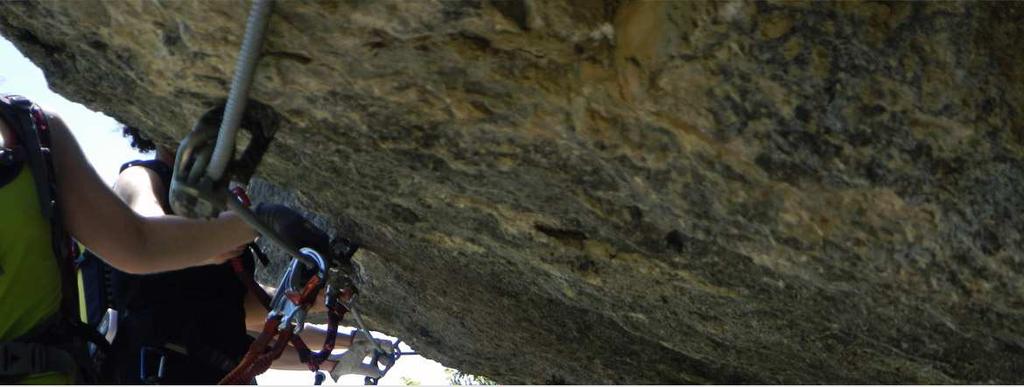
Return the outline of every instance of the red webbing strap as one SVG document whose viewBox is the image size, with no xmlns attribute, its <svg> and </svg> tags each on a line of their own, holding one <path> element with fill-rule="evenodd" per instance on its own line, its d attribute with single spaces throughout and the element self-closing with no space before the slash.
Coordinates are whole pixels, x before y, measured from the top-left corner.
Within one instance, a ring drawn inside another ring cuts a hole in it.
<svg viewBox="0 0 1024 387">
<path fill-rule="evenodd" d="M 241 257 L 235 257 L 230 260 L 234 272 L 239 279 L 254 295 L 266 310 L 270 310 L 271 297 L 259 285 L 251 274 L 245 270 L 245 266 Z M 252 203 L 244 188 L 237 186 L 229 191 L 238 198 L 244 207 L 250 207 Z M 255 243 L 250 243 L 248 247 L 251 253 L 255 256 L 259 248 Z"/>
<path fill-rule="evenodd" d="M 271 297 L 266 292 L 256 281 L 254 277 L 247 271 L 245 269 L 243 260 L 239 257 L 235 257 L 230 260 L 231 266 L 239 279 L 257 299 L 264 308 L 268 311 L 270 310 Z"/>
<path fill-rule="evenodd" d="M 298 335 L 294 335 L 292 331 L 279 332 L 277 327 L 280 321 L 280 316 L 275 320 L 268 320 L 260 336 L 256 339 L 243 359 L 235 369 L 221 380 L 218 384 L 237 384 L 248 383 L 251 379 L 267 370 L 273 362 L 281 356 L 286 343 L 290 342 L 296 349 L 302 362 L 306 363 L 309 369 L 314 372 L 318 371 L 321 365 L 330 355 L 336 344 L 337 328 L 347 310 L 342 304 L 334 304 L 328 311 L 328 330 L 321 350 L 314 353 Z M 271 310 L 271 298 L 250 273 L 246 271 L 242 258 L 238 257 L 230 259 L 232 268 L 236 275 L 254 295 L 267 311 Z M 316 290 L 320 282 L 317 278 L 307 283 L 299 297 L 288 297 L 298 304 L 310 304 L 315 301 Z M 231 192 L 242 201 L 244 206 L 249 206 L 251 202 L 242 187 L 235 187 Z M 270 340 L 280 333 L 273 348 L 267 350 Z M 346 288 L 341 296 L 346 298 L 351 297 L 352 291 Z M 271 321 L 275 321 L 272 327 L 268 325 Z M 252 250 L 259 247 L 251 246 Z"/>
<path fill-rule="evenodd" d="M 278 326 L 282 317 L 267 320 L 261 333 L 251 345 L 249 350 L 236 367 L 218 383 L 221 384 L 248 384 L 250 380 L 263 371 L 253 374 L 252 372 L 261 355 L 266 353 L 271 340 L 278 335 Z M 245 268 L 241 257 L 235 257 L 230 260 L 232 268 L 238 278 L 259 301 L 266 310 L 270 311 L 270 297 Z"/>
<path fill-rule="evenodd" d="M 257 357 L 248 370 L 244 374 L 245 377 L 230 384 L 243 384 L 248 383 L 254 377 L 263 373 L 270 368 L 273 362 L 279 359 L 294 333 L 290 330 L 285 331 L 280 332 L 279 336 L 269 351 Z"/>
<path fill-rule="evenodd" d="M 347 310 L 344 306 L 339 305 L 340 311 L 334 308 L 328 308 L 328 324 L 327 333 L 322 347 L 320 351 L 314 352 L 297 336 L 293 337 L 292 343 L 296 348 L 301 360 L 306 363 L 310 371 L 315 372 L 319 371 L 322 364 L 330 356 L 336 345 L 337 331 L 339 323 Z"/>
<path fill-rule="evenodd" d="M 278 325 L 282 317 L 278 316 L 267 320 L 261 333 L 250 346 L 248 351 L 243 358 L 235 368 L 218 383 L 220 384 L 246 384 L 256 375 L 246 375 L 261 354 L 265 353 L 271 341 L 279 332 Z"/>
<path fill-rule="evenodd" d="M 273 362 L 279 358 L 290 341 L 294 345 L 312 370 L 316 370 L 333 349 L 339 319 L 332 321 L 330 325 L 334 334 L 327 333 L 331 343 L 325 342 L 326 356 L 321 351 L 314 357 L 308 356 L 311 352 L 306 344 L 290 329 L 282 332 L 278 329 L 282 316 L 276 316 L 267 320 L 259 337 L 253 342 L 245 356 L 233 370 L 217 384 L 247 384 L 253 378 L 269 369 Z M 233 269 L 242 281 L 247 283 L 249 287 L 261 301 L 269 309 L 269 297 L 255 281 L 245 270 L 239 258 L 231 260 Z M 298 304 L 308 308 L 316 297 L 318 290 L 319 278 L 315 277 L 306 284 L 301 295 L 287 296 Z M 270 341 L 276 337 L 276 340 L 271 348 Z"/>
<path fill-rule="evenodd" d="M 335 303 L 334 307 L 328 309 L 328 328 L 324 343 L 320 351 L 314 353 L 299 336 L 293 334 L 292 330 L 279 331 L 280 316 L 267 320 L 261 333 L 253 343 L 246 354 L 236 367 L 217 384 L 229 384 L 246 384 L 256 376 L 266 371 L 281 355 L 289 342 L 295 347 L 302 361 L 306 363 L 308 368 L 314 372 L 318 371 L 321 365 L 330 355 L 336 345 L 337 329 L 339 324 L 347 310 L 343 305 Z M 257 284 L 254 293 L 269 297 Z M 303 301 L 307 300 L 312 292 L 307 285 L 306 297 L 302 297 Z M 242 268 L 241 262 L 237 264 L 233 263 L 233 267 Z M 275 343 L 270 347 L 270 341 L 277 336 Z M 249 278 L 248 282 L 255 283 L 251 276 L 244 276 Z M 244 271 L 236 269 L 236 273 L 243 275 Z M 351 292 L 347 291 L 342 293 L 351 297 Z"/>
<path fill-rule="evenodd" d="M 336 342 L 338 326 L 348 309 L 340 303 L 336 303 L 328 308 L 328 330 L 322 350 L 316 354 L 316 359 L 320 364 L 330 356 L 336 345 Z"/>
</svg>

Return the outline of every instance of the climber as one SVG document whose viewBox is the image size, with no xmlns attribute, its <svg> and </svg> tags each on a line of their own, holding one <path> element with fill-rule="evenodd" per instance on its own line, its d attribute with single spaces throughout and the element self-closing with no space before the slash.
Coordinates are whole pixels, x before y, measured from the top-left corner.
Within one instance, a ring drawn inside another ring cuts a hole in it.
<svg viewBox="0 0 1024 387">
<path fill-rule="evenodd" d="M 232 264 L 227 262 L 150 275 L 135 275 L 113 269 L 110 278 L 112 285 L 112 303 L 120 316 L 117 333 L 103 371 L 103 382 L 121 384 L 215 384 L 229 372 L 249 347 L 252 340 L 246 330 L 258 331 L 262 326 L 267 311 L 246 284 L 238 280 Z M 141 152 L 156 150 L 155 159 L 125 163 L 114 186 L 114 192 L 141 216 L 159 216 L 170 213 L 167 195 L 175 153 L 172 149 L 155 144 L 141 135 L 137 129 L 125 127 L 122 133 L 131 139 L 131 145 Z M 293 243 L 327 251 L 328 236 L 319 230 L 299 227 L 291 223 L 306 221 L 287 207 L 263 204 L 258 213 L 278 213 L 274 217 L 281 220 L 281 232 Z M 293 349 L 274 368 L 307 369 Z M 312 342 L 323 342 L 326 332 L 311 326 L 303 331 L 303 339 Z M 247 251 L 242 256 L 246 279 L 252 281 L 255 264 L 252 255 Z M 347 347 L 352 338 L 343 334 L 339 347 Z M 233 251 L 228 255 L 237 256 L 242 251 Z M 159 375 L 161 361 L 165 372 Z"/>
<path fill-rule="evenodd" d="M 26 99 L 14 96 L 0 96 L 0 215 L 0 320 L 0 383 L 46 383 L 95 382 L 96 375 L 86 352 L 85 337 L 90 336 L 79 320 L 77 288 L 72 279 L 71 261 L 76 245 L 70 241 L 72 237 L 119 269 L 134 274 L 158 272 L 222 262 L 230 257 L 232 250 L 253 240 L 258 234 L 233 213 L 223 213 L 211 219 L 189 219 L 168 215 L 147 217 L 136 214 L 107 187 L 88 163 L 72 134 L 59 116 L 43 110 Z M 261 216 L 262 220 L 278 230 L 287 229 L 271 217 Z M 96 337 L 88 337 L 98 345 Z"/>
</svg>

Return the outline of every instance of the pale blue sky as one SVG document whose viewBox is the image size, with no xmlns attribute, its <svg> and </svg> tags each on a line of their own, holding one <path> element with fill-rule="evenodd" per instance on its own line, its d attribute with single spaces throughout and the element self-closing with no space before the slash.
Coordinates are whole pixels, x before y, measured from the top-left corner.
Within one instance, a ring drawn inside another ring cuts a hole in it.
<svg viewBox="0 0 1024 387">
<path fill-rule="evenodd" d="M 56 112 L 64 119 L 84 151 L 89 162 L 109 186 L 115 181 L 121 164 L 132 160 L 153 158 L 153 153 L 141 154 L 130 147 L 128 139 L 122 137 L 120 126 L 115 120 L 99 112 L 95 112 L 78 103 L 70 101 L 50 90 L 42 71 L 16 49 L 15 45 L 0 36 L 0 93 L 23 95 L 45 108 Z M 441 364 L 419 356 L 408 356 L 402 358 L 382 381 L 381 385 L 403 385 L 402 377 L 407 377 L 428 385 L 441 385 L 449 383 Z M 259 378 L 260 383 L 273 384 L 312 385 L 312 374 L 307 371 L 282 371 L 270 370 Z M 362 385 L 363 378 L 359 376 L 344 376 L 337 382 L 347 385 Z M 375 337 L 395 340 L 395 338 L 374 332 Z M 403 344 L 403 351 L 408 352 L 413 350 Z"/>
<path fill-rule="evenodd" d="M 17 94 L 25 96 L 47 109 L 57 112 L 67 123 L 85 152 L 87 158 L 108 185 L 112 185 L 116 178 L 121 164 L 131 160 L 153 158 L 152 154 L 141 154 L 131 148 L 127 139 L 121 136 L 120 127 L 115 120 L 99 112 L 92 111 L 80 104 L 68 100 L 50 90 L 42 71 L 18 51 L 14 45 L 5 39 L 0 38 L 0 93 Z"/>
</svg>

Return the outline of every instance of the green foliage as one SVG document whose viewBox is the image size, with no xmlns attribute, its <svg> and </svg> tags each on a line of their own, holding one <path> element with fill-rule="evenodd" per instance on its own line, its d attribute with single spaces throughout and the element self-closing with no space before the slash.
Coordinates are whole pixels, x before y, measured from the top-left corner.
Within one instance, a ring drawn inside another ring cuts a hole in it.
<svg viewBox="0 0 1024 387">
<path fill-rule="evenodd" d="M 461 371 L 449 368 L 445 368 L 445 373 L 449 380 L 449 384 L 454 385 L 496 385 L 496 382 L 483 376 L 479 376 L 461 372 Z"/>
</svg>

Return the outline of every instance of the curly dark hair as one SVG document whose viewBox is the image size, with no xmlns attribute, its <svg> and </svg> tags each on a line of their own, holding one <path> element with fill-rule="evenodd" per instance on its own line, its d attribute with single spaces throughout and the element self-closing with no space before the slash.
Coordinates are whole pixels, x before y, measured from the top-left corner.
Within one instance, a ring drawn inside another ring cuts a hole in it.
<svg viewBox="0 0 1024 387">
<path fill-rule="evenodd" d="M 133 148 L 143 153 L 155 151 L 157 149 L 157 145 L 151 140 L 143 136 L 139 130 L 139 129 L 125 125 L 122 125 L 122 133 L 123 137 L 130 138 L 131 142 L 130 143 Z"/>
</svg>

